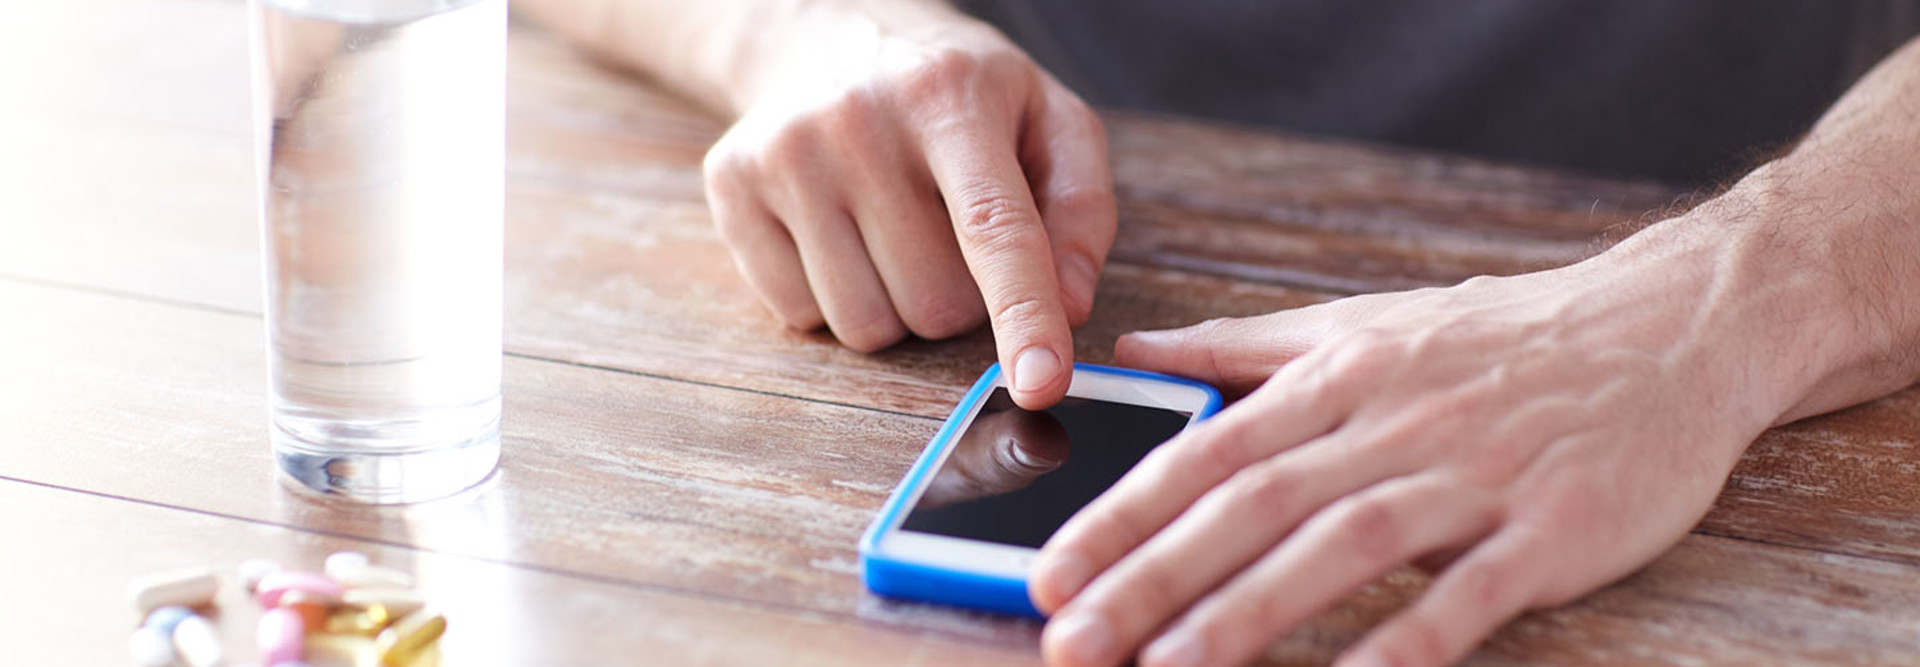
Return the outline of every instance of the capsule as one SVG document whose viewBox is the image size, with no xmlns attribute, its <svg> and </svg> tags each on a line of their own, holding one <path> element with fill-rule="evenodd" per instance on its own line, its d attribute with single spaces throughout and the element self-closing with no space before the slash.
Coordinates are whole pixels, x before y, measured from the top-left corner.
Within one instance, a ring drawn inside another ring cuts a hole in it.
<svg viewBox="0 0 1920 667">
<path fill-rule="evenodd" d="M 414 578 L 408 573 L 375 565 L 364 565 L 356 568 L 347 568 L 337 574 L 329 573 L 342 585 L 349 588 L 411 588 L 414 584 Z"/>
<path fill-rule="evenodd" d="M 269 608 L 281 606 L 282 597 L 290 592 L 297 591 L 325 598 L 339 598 L 344 590 L 340 583 L 321 574 L 309 572 L 291 571 L 281 571 L 266 575 L 259 582 L 256 593 L 261 605 Z"/>
<path fill-rule="evenodd" d="M 279 608 L 291 609 L 300 615 L 306 627 L 316 629 L 323 628 L 329 616 L 340 603 L 339 598 L 301 591 L 293 590 L 282 595 L 279 599 Z"/>
<path fill-rule="evenodd" d="M 370 566 L 370 559 L 365 554 L 354 551 L 340 551 L 329 555 L 324 561 L 323 572 L 336 580 L 344 580 L 348 573 Z"/>
<path fill-rule="evenodd" d="M 177 605 L 167 605 L 158 607 L 149 612 L 142 623 L 143 627 L 151 627 L 160 631 L 163 636 L 170 637 L 177 625 L 186 618 L 194 615 L 193 610 Z"/>
<path fill-rule="evenodd" d="M 425 656 L 447 629 L 444 617 L 430 608 L 423 608 L 395 622 L 392 626 L 381 632 L 375 641 L 381 661 L 390 667 L 409 667 Z"/>
<path fill-rule="evenodd" d="M 140 627 L 131 636 L 129 644 L 131 663 L 135 667 L 168 667 L 173 664 L 176 658 L 175 651 L 170 632 L 151 625 Z"/>
<path fill-rule="evenodd" d="M 218 589 L 218 578 L 209 567 L 192 567 L 135 577 L 128 585 L 128 596 L 143 616 L 161 606 L 172 605 L 184 607 L 204 607 L 212 604 Z"/>
<path fill-rule="evenodd" d="M 326 620 L 324 627 L 326 632 L 332 634 L 347 634 L 374 637 L 387 627 L 393 620 L 384 606 L 376 604 L 367 606 L 346 605 L 331 614 Z"/>
<path fill-rule="evenodd" d="M 268 610 L 261 615 L 257 628 L 256 640 L 263 662 L 268 666 L 304 660 L 304 637 L 307 627 L 300 613 L 291 608 L 281 607 Z"/>
<path fill-rule="evenodd" d="M 349 635 L 313 634 L 305 637 L 304 644 L 309 664 L 352 667 L 375 667 L 379 664 L 380 654 L 373 639 Z"/>
<path fill-rule="evenodd" d="M 239 579 L 247 592 L 252 593 L 256 591 L 260 580 L 269 574 L 282 570 L 281 564 L 274 560 L 262 558 L 254 558 L 241 562 L 237 569 Z"/>
<path fill-rule="evenodd" d="M 365 607 L 379 604 L 393 617 L 403 617 L 420 609 L 425 605 L 425 597 L 418 592 L 410 589 L 386 587 L 358 588 L 345 591 L 342 596 L 342 602 L 347 605 Z"/>
<path fill-rule="evenodd" d="M 205 618 L 195 615 L 182 620 L 175 628 L 172 638 L 174 648 L 189 667 L 217 667 L 223 664 L 224 658 L 222 645 L 212 625 Z"/>
</svg>

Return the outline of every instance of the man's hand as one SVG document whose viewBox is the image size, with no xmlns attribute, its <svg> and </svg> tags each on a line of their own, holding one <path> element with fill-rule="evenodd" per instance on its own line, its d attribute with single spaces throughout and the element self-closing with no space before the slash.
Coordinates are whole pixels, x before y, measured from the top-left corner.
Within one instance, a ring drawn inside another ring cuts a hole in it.
<svg viewBox="0 0 1920 667">
<path fill-rule="evenodd" d="M 867 0 L 686 2 L 681 0 L 516 0 L 514 8 L 649 73 L 738 120 L 706 157 L 706 190 L 717 226 L 750 286 L 785 324 L 800 329 L 829 328 L 845 345 L 865 352 L 893 344 L 910 333 L 934 339 L 959 335 L 990 321 L 1016 403 L 1032 410 L 1053 405 L 1069 387 L 1073 347 L 1070 327 L 1086 320 L 1117 222 L 1104 129 L 1094 113 L 998 32 L 937 0 Z"/>
<path fill-rule="evenodd" d="M 906 3 L 862 14 L 825 3 L 796 17 L 791 48 L 759 47 L 769 55 L 736 99 L 745 114 L 708 154 L 705 183 L 717 225 L 751 287 L 786 324 L 801 330 L 826 325 L 846 346 L 865 351 L 890 345 L 910 333 L 932 339 L 955 336 L 990 320 L 1016 401 L 1029 409 L 1048 406 L 1065 394 L 1072 357 L 1070 325 L 1085 321 L 1091 311 L 1095 285 L 1116 228 L 1103 126 L 1091 111 L 997 32 L 938 4 Z"/>
<path fill-rule="evenodd" d="M 1053 613 L 1042 648 L 1055 665 L 1112 665 L 1136 654 L 1147 667 L 1235 664 L 1252 658 L 1273 639 L 1395 566 L 1411 563 L 1438 574 L 1421 598 L 1348 649 L 1346 665 L 1430 665 L 1454 661 L 1521 610 L 1559 604 L 1627 574 L 1679 539 L 1707 509 L 1740 453 L 1762 429 L 1883 396 L 1920 379 L 1920 133 L 1920 41 L 1916 39 L 1863 78 L 1789 154 L 1756 170 L 1720 197 L 1574 266 L 1522 276 L 1474 279 L 1450 288 L 1356 297 L 1275 315 L 1124 337 L 1115 350 L 1120 363 L 1208 379 L 1235 391 L 1266 383 L 1220 416 L 1160 447 L 1119 483 L 1068 522 L 1041 551 L 1029 589 L 1038 607 Z"/>
<path fill-rule="evenodd" d="M 1456 287 L 1357 297 L 1262 317 L 1211 321 L 1188 329 L 1133 334 L 1118 341 L 1116 358 L 1125 365 L 1196 377 L 1235 391 L 1260 388 L 1215 418 L 1163 446 L 1055 534 L 1036 563 L 1030 592 L 1039 608 L 1053 613 L 1042 647 L 1054 665 L 1116 665 L 1137 654 L 1145 666 L 1240 664 L 1258 655 L 1272 640 L 1396 567 L 1414 563 L 1438 574 L 1424 596 L 1348 651 L 1345 664 L 1430 665 L 1456 661 L 1505 621 L 1526 609 L 1560 604 L 1629 573 L 1671 546 L 1705 513 L 1744 447 L 1769 425 L 1792 414 L 1837 354 L 1832 342 L 1866 334 L 1839 312 L 1833 283 L 1817 277 L 1771 275 L 1773 251 L 1723 235 L 1722 209 L 1706 207 L 1690 218 L 1667 222 L 1586 263 L 1531 275 L 1471 280 Z"/>
</svg>

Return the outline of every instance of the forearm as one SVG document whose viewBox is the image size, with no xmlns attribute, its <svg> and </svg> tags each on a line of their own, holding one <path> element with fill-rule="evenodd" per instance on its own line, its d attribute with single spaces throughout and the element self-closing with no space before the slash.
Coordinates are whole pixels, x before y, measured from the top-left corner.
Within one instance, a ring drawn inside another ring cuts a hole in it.
<svg viewBox="0 0 1920 667">
<path fill-rule="evenodd" d="M 931 17 L 940 20 L 963 18 L 941 0 L 833 0 L 810 2 L 802 0 L 515 0 L 514 9 L 519 13 L 606 56 L 648 74 L 713 109 L 737 117 L 763 89 L 776 84 L 773 64 L 809 55 L 848 38 L 848 31 L 873 30 L 876 23 Z"/>
<path fill-rule="evenodd" d="M 1920 40 L 1897 51 L 1841 98 L 1792 151 L 1750 173 L 1723 195 L 1685 215 L 1652 228 L 1615 249 L 1625 254 L 1691 254 L 1711 265 L 1702 297 L 1702 310 L 1720 310 L 1741 324 L 1725 333 L 1764 339 L 1752 361 L 1759 370 L 1746 377 L 1752 392 L 1782 392 L 1771 398 L 1776 425 L 1853 405 L 1893 392 L 1920 379 Z"/>
</svg>

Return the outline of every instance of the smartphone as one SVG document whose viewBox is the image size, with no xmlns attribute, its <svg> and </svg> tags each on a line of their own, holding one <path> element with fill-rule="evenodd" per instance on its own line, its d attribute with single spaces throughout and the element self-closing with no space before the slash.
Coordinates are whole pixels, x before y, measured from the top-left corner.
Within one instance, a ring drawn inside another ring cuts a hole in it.
<svg viewBox="0 0 1920 667">
<path fill-rule="evenodd" d="M 1163 374 L 1077 363 L 1067 397 L 1044 411 L 1027 411 L 1014 404 L 998 364 L 989 368 L 958 405 L 881 510 L 860 543 L 863 578 L 869 589 L 884 596 L 938 602 L 1009 614 L 1040 617 L 1027 594 L 1027 574 L 1038 550 L 1072 515 L 1116 482 L 1152 449 L 1220 409 L 1221 396 L 1213 386 Z"/>
</svg>

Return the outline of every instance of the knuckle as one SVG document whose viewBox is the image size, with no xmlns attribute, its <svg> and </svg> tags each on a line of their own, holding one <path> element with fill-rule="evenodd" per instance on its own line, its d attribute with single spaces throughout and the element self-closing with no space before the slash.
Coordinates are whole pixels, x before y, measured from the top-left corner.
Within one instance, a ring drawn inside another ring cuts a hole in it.
<svg viewBox="0 0 1920 667">
<path fill-rule="evenodd" d="M 1252 462 L 1252 454 L 1249 450 L 1251 441 L 1247 436 L 1245 427 L 1239 425 L 1242 421 L 1223 422 L 1216 427 L 1211 438 L 1190 441 L 1185 456 L 1194 466 L 1216 478 L 1232 476 L 1237 477 L 1245 471 L 1241 469 Z"/>
<path fill-rule="evenodd" d="M 1129 569 L 1124 586 L 1115 589 L 1116 595 L 1125 597 L 1124 604 L 1117 605 L 1111 612 L 1123 618 L 1122 625 L 1140 626 L 1150 623 L 1149 619 L 1162 617 L 1184 606 L 1183 601 L 1178 594 L 1180 584 L 1172 568 L 1165 561 L 1151 560 Z M 1126 628 L 1135 631 L 1146 631 L 1152 629 L 1144 627 Z"/>
<path fill-rule="evenodd" d="M 998 332 L 1027 331 L 1037 331 L 1047 322 L 1050 315 L 1047 303 L 1036 297 L 1028 297 L 1015 300 L 1002 306 L 991 314 L 991 318 Z"/>
<path fill-rule="evenodd" d="M 964 49 L 946 48 L 928 54 L 906 71 L 901 79 L 902 90 L 911 98 L 922 99 L 944 98 L 969 89 L 984 65 L 981 55 Z"/>
<path fill-rule="evenodd" d="M 905 327 L 894 317 L 865 317 L 853 323 L 834 327 L 833 332 L 843 345 L 858 352 L 867 353 L 882 349 L 902 340 L 906 334 Z"/>
<path fill-rule="evenodd" d="M 817 330 L 825 325 L 825 321 L 819 310 L 810 304 L 802 305 L 788 304 L 784 305 L 775 303 L 771 300 L 767 300 L 768 306 L 775 314 L 788 328 L 801 332 Z"/>
<path fill-rule="evenodd" d="M 1510 579 L 1502 574 L 1514 569 L 1501 562 L 1473 566 L 1462 572 L 1460 586 L 1467 601 L 1477 609 L 1489 610 L 1504 609 L 1509 605 L 1510 587 Z"/>
<path fill-rule="evenodd" d="M 1451 656 L 1453 641 L 1442 627 L 1424 615 L 1409 615 L 1403 619 L 1397 641 L 1386 647 L 1390 657 L 1391 664 L 1402 665 L 1442 664 Z"/>
<path fill-rule="evenodd" d="M 976 328 L 986 320 L 985 306 L 976 298 L 966 300 L 950 295 L 940 295 L 913 299 L 903 310 L 902 317 L 908 329 L 921 338 L 932 340 L 942 339 L 960 335 Z"/>
<path fill-rule="evenodd" d="M 751 174 L 750 161 L 729 143 L 723 141 L 710 149 L 703 158 L 702 165 L 703 184 L 710 199 L 738 200 L 748 196 L 747 182 Z"/>
<path fill-rule="evenodd" d="M 956 213 L 955 225 L 962 240 L 972 245 L 993 248 L 1008 245 L 1016 239 L 1036 231 L 1036 217 L 1020 197 L 1008 192 L 991 191 L 964 197 Z"/>
<path fill-rule="evenodd" d="M 1328 522 L 1340 540 L 1347 543 L 1347 552 L 1371 562 L 1384 562 L 1399 559 L 1403 556 L 1401 551 L 1404 538 L 1401 518 L 1391 504 L 1370 496 L 1358 496 L 1339 501 L 1329 511 Z"/>
<path fill-rule="evenodd" d="M 1255 467 L 1241 470 L 1233 475 L 1223 487 L 1221 501 L 1223 505 L 1258 511 L 1278 511 L 1296 506 L 1300 502 L 1303 487 L 1295 476 L 1280 469 L 1267 467 Z"/>
</svg>

